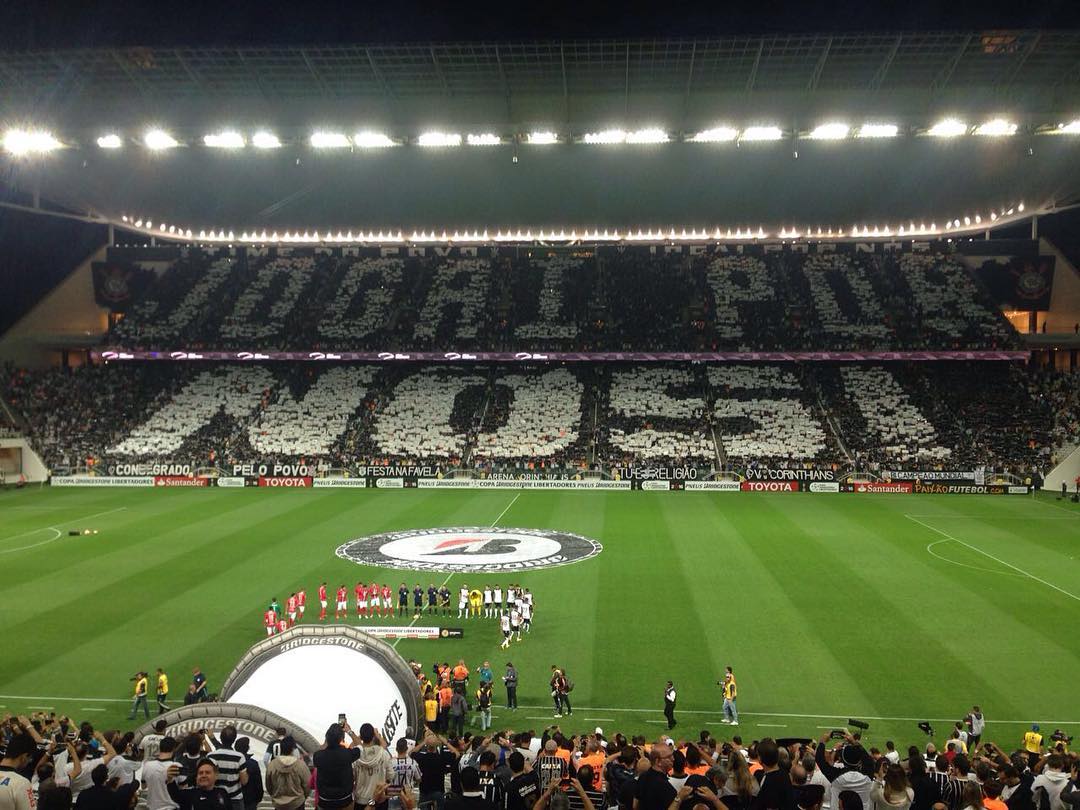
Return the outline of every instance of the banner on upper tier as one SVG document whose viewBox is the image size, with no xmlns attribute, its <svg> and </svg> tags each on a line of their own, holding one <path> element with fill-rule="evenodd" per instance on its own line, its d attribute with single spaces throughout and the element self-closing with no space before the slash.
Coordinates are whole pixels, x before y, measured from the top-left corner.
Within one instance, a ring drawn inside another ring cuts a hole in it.
<svg viewBox="0 0 1080 810">
<path fill-rule="evenodd" d="M 665 481 L 692 481 L 705 476 L 708 471 L 691 466 L 657 467 L 653 466 L 630 466 L 612 468 L 612 477 L 619 480 L 648 481 L 654 480 Z"/>
<path fill-rule="evenodd" d="M 154 478 L 150 476 L 51 476 L 50 481 L 51 486 L 64 487 L 150 487 L 154 486 Z"/>
<path fill-rule="evenodd" d="M 879 474 L 883 480 L 900 481 L 969 481 L 977 483 L 983 483 L 983 470 L 958 471 L 944 470 L 924 470 L 918 471 L 884 470 Z"/>
<path fill-rule="evenodd" d="M 768 480 L 813 481 L 836 481 L 838 472 L 830 468 L 791 468 L 749 467 L 744 471 L 744 478 L 748 480 L 759 480 L 764 481 Z"/>
</svg>

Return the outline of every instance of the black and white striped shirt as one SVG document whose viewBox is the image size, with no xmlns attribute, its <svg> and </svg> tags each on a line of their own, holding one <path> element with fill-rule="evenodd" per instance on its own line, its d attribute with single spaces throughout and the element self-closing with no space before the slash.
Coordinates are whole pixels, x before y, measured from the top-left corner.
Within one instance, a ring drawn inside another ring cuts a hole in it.
<svg viewBox="0 0 1080 810">
<path fill-rule="evenodd" d="M 240 772 L 245 769 L 245 755 L 230 748 L 220 748 L 211 752 L 206 756 L 218 766 L 218 775 L 216 783 L 216 787 L 223 789 L 231 799 L 242 799 L 242 786 L 240 782 Z"/>
</svg>

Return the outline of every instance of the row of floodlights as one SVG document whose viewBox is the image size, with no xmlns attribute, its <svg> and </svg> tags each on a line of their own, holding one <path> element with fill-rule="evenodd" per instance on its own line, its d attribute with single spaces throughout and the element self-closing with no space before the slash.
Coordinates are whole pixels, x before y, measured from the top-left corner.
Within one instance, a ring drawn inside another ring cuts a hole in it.
<svg viewBox="0 0 1080 810">
<path fill-rule="evenodd" d="M 411 143 L 421 147 L 448 148 L 462 146 L 494 146 L 516 142 L 532 145 L 546 145 L 567 142 L 591 144 L 658 144 L 681 140 L 692 143 L 747 142 L 778 141 L 791 134 L 774 125 L 756 125 L 739 129 L 729 126 L 718 126 L 683 136 L 675 136 L 658 126 L 634 130 L 607 129 L 572 137 L 552 131 L 532 131 L 519 136 L 505 136 L 495 133 L 425 132 L 410 140 L 392 137 L 386 133 L 366 130 L 349 135 L 342 131 L 316 130 L 307 138 L 307 144 L 314 149 L 382 149 Z M 925 129 L 911 130 L 913 134 L 941 138 L 952 138 L 968 135 L 991 137 L 1005 137 L 1017 134 L 1018 124 L 1004 118 L 996 118 L 974 125 L 956 118 L 946 118 Z M 869 122 L 858 126 L 834 121 L 821 124 L 811 130 L 795 133 L 797 137 L 811 140 L 878 139 L 897 137 L 902 132 L 898 124 Z M 3 149 L 14 156 L 47 153 L 67 146 L 50 132 L 42 130 L 8 129 L 3 138 Z M 250 146 L 269 151 L 285 144 L 274 132 L 260 130 L 248 135 L 232 129 L 204 135 L 201 143 L 208 148 L 235 150 Z M 186 145 L 164 129 L 152 128 L 133 141 L 153 151 L 162 151 Z M 1079 120 L 1036 129 L 1037 134 L 1080 134 Z M 95 139 L 101 149 L 119 149 L 125 145 L 125 138 L 116 133 L 106 133 Z"/>
<path fill-rule="evenodd" d="M 403 231 L 303 231 L 229 231 L 218 229 L 193 231 L 189 228 L 122 215 L 122 222 L 150 235 L 215 243 L 270 244 L 341 243 L 482 243 L 548 241 L 648 241 L 696 242 L 715 240 L 817 239 L 874 238 L 905 238 L 942 235 L 968 230 L 1022 214 L 1026 208 L 1022 202 L 1013 207 L 982 216 L 977 214 L 946 221 L 941 228 L 937 222 L 901 225 L 855 225 L 850 228 L 782 228 L 774 233 L 762 227 L 727 229 L 627 229 L 582 230 L 480 229 L 460 231 L 414 231 L 408 234 Z"/>
</svg>

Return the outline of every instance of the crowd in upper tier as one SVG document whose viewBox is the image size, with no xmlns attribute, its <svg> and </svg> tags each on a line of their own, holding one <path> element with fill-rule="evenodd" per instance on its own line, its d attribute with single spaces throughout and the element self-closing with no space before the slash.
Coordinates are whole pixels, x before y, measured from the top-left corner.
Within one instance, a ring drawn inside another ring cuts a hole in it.
<svg viewBox="0 0 1080 810">
<path fill-rule="evenodd" d="M 1017 335 L 959 256 L 940 254 L 855 255 L 851 254 L 656 254 L 644 249 L 582 254 L 533 249 L 511 255 L 434 257 L 297 255 L 210 255 L 193 248 L 167 268 L 141 269 L 136 299 L 124 305 L 110 340 L 127 348 L 274 350 L 708 351 L 1005 348 L 1015 345 Z"/>
<path fill-rule="evenodd" d="M 1033 471 L 1047 472 L 1060 449 L 1076 441 L 1076 376 L 1028 369 L 1012 363 L 919 362 L 879 364 L 827 364 L 638 365 L 601 363 L 554 366 L 380 366 L 271 363 L 262 365 L 123 364 L 45 371 L 3 370 L 0 397 L 26 420 L 31 442 L 54 470 L 109 469 L 121 462 L 179 462 L 196 469 L 267 460 L 298 462 L 325 468 L 401 463 L 473 470 L 562 471 L 570 475 L 630 466 L 685 466 L 738 471 L 754 465 L 855 469 L 860 471 L 985 468 L 1027 478 Z"/>
</svg>

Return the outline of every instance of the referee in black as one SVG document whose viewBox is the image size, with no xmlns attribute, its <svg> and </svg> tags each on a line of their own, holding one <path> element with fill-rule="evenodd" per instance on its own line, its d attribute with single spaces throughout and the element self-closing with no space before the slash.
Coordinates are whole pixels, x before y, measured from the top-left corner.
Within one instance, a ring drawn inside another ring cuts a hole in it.
<svg viewBox="0 0 1080 810">
<path fill-rule="evenodd" d="M 667 720 L 669 730 L 673 728 L 677 725 L 674 714 L 676 703 L 677 694 L 672 681 L 667 681 L 664 693 L 664 714 Z"/>
</svg>

